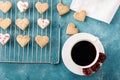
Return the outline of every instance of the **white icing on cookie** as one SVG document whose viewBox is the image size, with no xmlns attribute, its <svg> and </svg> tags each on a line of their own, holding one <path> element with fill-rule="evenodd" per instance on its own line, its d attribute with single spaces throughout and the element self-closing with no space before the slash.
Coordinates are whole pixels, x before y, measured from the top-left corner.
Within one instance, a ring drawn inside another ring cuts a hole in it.
<svg viewBox="0 0 120 80">
<path fill-rule="evenodd" d="M 0 34 L 0 42 L 3 46 L 4 45 L 9 41 L 10 37 L 10 35 L 8 34 Z"/>
<path fill-rule="evenodd" d="M 37 24 L 43 29 L 45 29 L 50 23 L 51 22 L 47 19 L 43 19 L 41 18 L 37 20 Z"/>
<path fill-rule="evenodd" d="M 27 2 L 18 1 L 17 4 L 17 6 L 20 11 L 21 12 L 25 12 L 29 7 L 29 3 Z"/>
</svg>

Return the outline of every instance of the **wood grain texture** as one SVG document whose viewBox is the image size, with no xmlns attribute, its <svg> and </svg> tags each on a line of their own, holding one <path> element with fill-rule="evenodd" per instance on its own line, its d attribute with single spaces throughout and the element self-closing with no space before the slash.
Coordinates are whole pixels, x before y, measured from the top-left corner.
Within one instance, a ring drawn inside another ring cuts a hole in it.
<svg viewBox="0 0 120 80">
<path fill-rule="evenodd" d="M 0 80 L 37 80 L 120 80 L 120 43 L 120 9 L 119 9 L 113 19 L 110 25 L 107 24 L 87 17 L 85 23 L 82 23 L 78 21 L 74 20 L 73 15 L 74 12 L 72 11 L 66 15 L 62 16 L 61 19 L 61 50 L 64 43 L 70 36 L 69 36 L 65 34 L 66 30 L 67 23 L 74 22 L 81 32 L 87 32 L 92 34 L 98 36 L 102 43 L 103 43 L 107 57 L 107 58 L 106 62 L 105 62 L 100 70 L 101 71 L 99 71 L 90 77 L 85 77 L 76 75 L 72 73 L 66 68 L 61 60 L 60 64 L 56 65 L 49 65 L 27 64 L 0 64 Z M 67 5 L 69 6 L 72 0 L 63 0 L 62 2 Z M 54 6 L 59 2 L 58 0 L 54 0 Z M 55 20 L 53 24 L 54 24 L 56 28 Z M 55 15 L 57 14 L 56 11 L 54 11 Z M 55 16 L 54 18 L 56 18 Z"/>
</svg>

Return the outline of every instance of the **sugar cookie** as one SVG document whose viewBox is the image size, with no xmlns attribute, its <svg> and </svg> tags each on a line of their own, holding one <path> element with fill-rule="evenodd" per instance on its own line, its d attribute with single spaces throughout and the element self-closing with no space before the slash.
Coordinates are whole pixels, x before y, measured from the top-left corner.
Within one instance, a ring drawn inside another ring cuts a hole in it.
<svg viewBox="0 0 120 80">
<path fill-rule="evenodd" d="M 65 4 L 59 3 L 58 2 L 57 9 L 59 13 L 59 15 L 63 15 L 69 12 L 70 10 L 70 8 L 69 7 L 64 5 Z"/>
<path fill-rule="evenodd" d="M 18 35 L 16 39 L 17 39 L 17 41 L 21 47 L 22 47 L 26 46 L 29 42 L 30 41 L 30 37 L 26 35 Z"/>
<path fill-rule="evenodd" d="M 0 27 L 5 30 L 6 29 L 10 26 L 12 22 L 11 19 L 8 18 L 4 19 L 0 18 Z"/>
<path fill-rule="evenodd" d="M 1 34 L 0 32 L 0 42 L 3 46 L 4 45 L 10 40 L 10 35 L 8 33 L 4 34 Z"/>
<path fill-rule="evenodd" d="M 78 33 L 78 29 L 76 28 L 74 23 L 69 23 L 67 27 L 66 34 L 72 35 Z"/>
<path fill-rule="evenodd" d="M 37 10 L 40 14 L 42 14 L 46 11 L 47 11 L 49 7 L 48 3 L 45 3 L 37 2 L 35 6 Z"/>
<path fill-rule="evenodd" d="M 38 45 L 42 48 L 48 44 L 49 40 L 48 36 L 36 36 L 35 40 Z"/>
<path fill-rule="evenodd" d="M 11 8 L 12 7 L 12 3 L 9 1 L 5 1 L 7 2 L 0 1 L 0 9 L 3 13 L 7 13 Z"/>
<path fill-rule="evenodd" d="M 49 19 L 45 19 L 39 18 L 37 21 L 37 23 L 39 26 L 40 27 L 43 29 L 45 29 L 48 25 L 49 27 L 50 21 Z"/>
<path fill-rule="evenodd" d="M 84 10 L 79 11 L 81 12 L 75 12 L 73 16 L 74 16 L 75 19 L 79 21 L 84 22 L 86 17 L 86 11 Z"/>
<path fill-rule="evenodd" d="M 25 29 L 29 24 L 29 20 L 26 18 L 22 19 L 18 19 L 16 20 L 16 24 L 21 30 L 25 30 Z"/>
<path fill-rule="evenodd" d="M 17 6 L 21 13 L 26 11 L 29 7 L 29 3 L 27 2 L 18 1 L 17 4 Z"/>
</svg>

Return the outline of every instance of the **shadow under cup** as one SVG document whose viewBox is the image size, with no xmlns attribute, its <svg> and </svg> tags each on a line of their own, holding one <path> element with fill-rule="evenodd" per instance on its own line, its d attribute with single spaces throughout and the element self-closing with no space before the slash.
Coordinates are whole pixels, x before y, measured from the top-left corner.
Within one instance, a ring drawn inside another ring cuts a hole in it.
<svg viewBox="0 0 120 80">
<path fill-rule="evenodd" d="M 84 40 L 78 42 L 72 47 L 71 54 L 71 55 L 73 62 L 83 68 L 87 68 L 90 67 L 96 63 L 98 59 L 99 53 L 97 46 L 92 42 Z"/>
</svg>

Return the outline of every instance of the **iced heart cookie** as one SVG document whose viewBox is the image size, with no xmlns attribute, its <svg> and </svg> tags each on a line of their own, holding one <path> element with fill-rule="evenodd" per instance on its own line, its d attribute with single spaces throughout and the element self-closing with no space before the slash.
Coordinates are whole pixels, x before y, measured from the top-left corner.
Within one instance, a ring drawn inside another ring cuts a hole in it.
<svg viewBox="0 0 120 80">
<path fill-rule="evenodd" d="M 35 40 L 38 45 L 42 48 L 48 44 L 49 40 L 48 36 L 36 36 Z"/>
<path fill-rule="evenodd" d="M 0 9 L 3 13 L 7 13 L 11 8 L 12 7 L 12 3 L 9 1 L 5 1 L 7 2 L 0 1 Z"/>
<path fill-rule="evenodd" d="M 50 21 L 51 20 L 39 18 L 37 21 L 37 24 L 43 29 L 45 29 L 48 25 L 49 27 Z"/>
<path fill-rule="evenodd" d="M 4 19 L 0 18 L 0 27 L 5 30 L 6 29 L 10 26 L 12 22 L 11 19 L 8 18 Z"/>
<path fill-rule="evenodd" d="M 70 8 L 69 7 L 62 4 L 63 3 L 58 3 L 57 8 L 57 9 L 59 13 L 59 15 L 63 15 L 69 12 L 70 10 Z"/>
<path fill-rule="evenodd" d="M 18 1 L 17 4 L 17 6 L 21 13 L 26 11 L 29 7 L 29 3 L 27 2 Z"/>
<path fill-rule="evenodd" d="M 79 12 L 75 12 L 73 16 L 74 16 L 75 19 L 79 21 L 84 22 L 86 17 L 86 12 L 87 11 L 83 10 Z"/>
<path fill-rule="evenodd" d="M 21 30 L 25 30 L 25 29 L 29 24 L 29 20 L 26 18 L 22 19 L 18 19 L 16 20 L 16 24 Z"/>
<path fill-rule="evenodd" d="M 67 27 L 66 34 L 72 35 L 78 33 L 78 29 L 76 28 L 74 23 L 69 23 Z"/>
<path fill-rule="evenodd" d="M 46 11 L 47 11 L 49 7 L 48 3 L 45 3 L 37 2 L 35 6 L 37 10 L 40 14 L 42 14 Z"/>
<path fill-rule="evenodd" d="M 10 35 L 6 33 L 7 34 L 1 34 L 0 32 L 0 42 L 3 46 L 4 45 L 10 40 Z"/>
<path fill-rule="evenodd" d="M 17 41 L 20 45 L 22 47 L 26 46 L 29 42 L 30 41 L 30 37 L 25 35 L 18 35 L 16 39 L 17 39 Z"/>
</svg>

